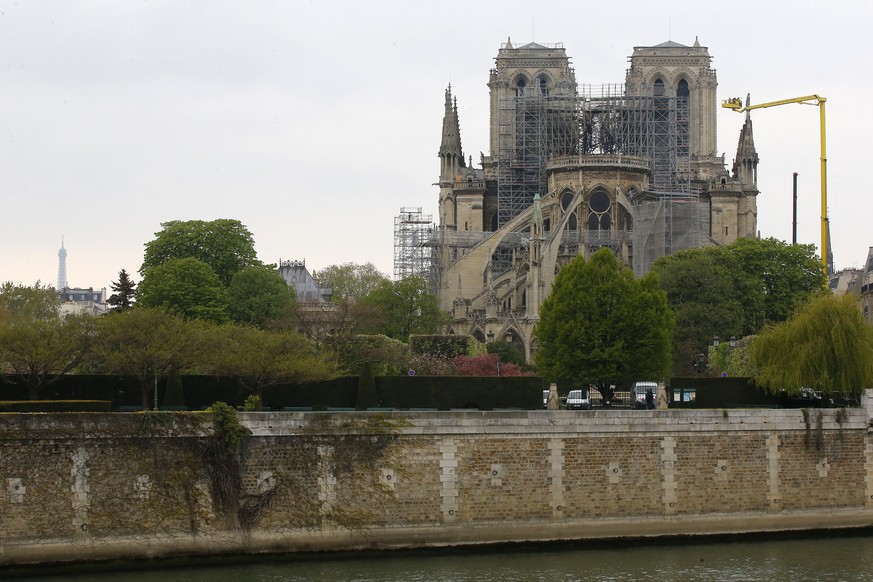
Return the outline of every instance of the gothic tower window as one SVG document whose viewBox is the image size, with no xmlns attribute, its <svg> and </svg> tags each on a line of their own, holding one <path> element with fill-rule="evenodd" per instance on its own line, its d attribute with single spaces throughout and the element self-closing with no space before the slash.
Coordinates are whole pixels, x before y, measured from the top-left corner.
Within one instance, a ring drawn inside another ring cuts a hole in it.
<svg viewBox="0 0 873 582">
<path fill-rule="evenodd" d="M 665 94 L 665 88 L 664 83 L 662 79 L 659 78 L 654 81 L 654 91 L 653 95 L 656 97 L 663 97 Z"/>
<path fill-rule="evenodd" d="M 572 191 L 568 190 L 564 190 L 561 195 L 560 201 L 562 210 L 566 212 L 574 196 Z"/>
<path fill-rule="evenodd" d="M 548 95 L 548 78 L 544 75 L 539 76 L 539 81 L 540 93 L 543 95 Z"/>
<path fill-rule="evenodd" d="M 516 85 L 517 89 L 517 96 L 521 97 L 525 94 L 524 93 L 526 85 L 526 81 L 524 77 L 520 77 L 522 78 L 519 78 Z"/>
<path fill-rule="evenodd" d="M 690 93 L 688 83 L 685 79 L 681 79 L 678 84 L 676 92 L 677 98 L 677 140 L 678 154 L 681 156 L 687 156 L 689 151 L 690 99 Z"/>
</svg>

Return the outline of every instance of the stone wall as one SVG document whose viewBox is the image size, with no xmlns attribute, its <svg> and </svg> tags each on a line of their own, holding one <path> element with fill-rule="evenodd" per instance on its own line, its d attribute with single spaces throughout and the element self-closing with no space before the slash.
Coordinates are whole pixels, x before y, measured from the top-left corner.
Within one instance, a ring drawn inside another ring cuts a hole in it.
<svg viewBox="0 0 873 582">
<path fill-rule="evenodd" d="M 812 410 L 722 410 L 327 413 L 241 413 L 252 434 L 245 443 L 238 477 L 211 472 L 202 453 L 211 433 L 209 414 L 0 414 L 0 565 L 21 562 L 247 552 L 406 547 L 487 542 L 746 532 L 873 526 L 873 440 L 868 435 L 869 410 L 861 408 Z M 221 508 L 214 503 L 216 482 L 237 487 L 234 502 Z"/>
</svg>

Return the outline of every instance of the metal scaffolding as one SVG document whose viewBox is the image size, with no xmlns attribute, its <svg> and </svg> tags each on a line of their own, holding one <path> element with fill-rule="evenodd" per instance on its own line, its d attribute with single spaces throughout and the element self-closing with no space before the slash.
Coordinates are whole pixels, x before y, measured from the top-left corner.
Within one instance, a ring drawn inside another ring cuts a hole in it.
<svg viewBox="0 0 873 582">
<path fill-rule="evenodd" d="M 617 251 L 627 241 L 631 250 L 635 272 L 645 274 L 654 259 L 682 249 L 705 244 L 709 234 L 709 211 L 691 186 L 689 99 L 685 96 L 628 96 L 622 83 L 597 86 L 581 86 L 577 95 L 550 95 L 535 88 L 521 89 L 515 97 L 499 101 L 498 109 L 498 227 L 502 227 L 531 205 L 536 194 L 546 193 L 546 163 L 558 157 L 613 155 L 630 155 L 650 160 L 650 182 L 647 194 L 635 201 L 634 232 L 589 232 L 580 224 L 579 239 L 564 241 L 567 249 L 584 241 L 587 253 L 600 246 L 608 246 Z M 492 258 L 496 273 L 508 267 L 512 259 L 512 245 L 497 250 Z"/>
<path fill-rule="evenodd" d="M 670 197 L 687 197 L 692 195 L 690 183 L 689 103 L 686 97 L 626 96 L 623 84 L 584 86 L 577 96 L 544 94 L 536 89 L 522 89 L 514 98 L 500 100 L 498 114 L 498 227 L 502 226 L 529 206 L 537 193 L 544 194 L 546 189 L 545 165 L 549 159 L 562 156 L 609 154 L 626 154 L 651 159 L 651 191 Z"/>
<path fill-rule="evenodd" d="M 435 230 L 432 215 L 422 213 L 422 207 L 402 207 L 399 215 L 395 217 L 394 240 L 394 279 L 399 280 L 409 276 L 419 276 L 427 279 L 431 279 L 431 267 L 432 253 L 431 240 Z"/>
</svg>

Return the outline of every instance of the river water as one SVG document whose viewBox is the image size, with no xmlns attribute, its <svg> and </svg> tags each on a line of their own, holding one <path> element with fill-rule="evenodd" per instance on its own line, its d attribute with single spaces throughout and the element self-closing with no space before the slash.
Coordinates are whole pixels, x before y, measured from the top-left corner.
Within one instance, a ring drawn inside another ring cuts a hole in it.
<svg viewBox="0 0 873 582">
<path fill-rule="evenodd" d="M 389 552 L 308 556 L 263 557 L 247 563 L 205 564 L 201 562 L 182 567 L 147 567 L 131 565 L 132 570 L 78 574 L 70 572 L 35 578 L 41 582 L 201 582 L 301 582 L 305 581 L 404 582 L 443 582 L 466 581 L 489 582 L 655 581 L 660 582 L 687 581 L 873 581 L 873 531 L 859 536 L 787 539 L 761 538 L 715 543 L 675 543 L 660 545 L 635 541 L 613 542 L 616 547 L 590 546 L 590 542 L 564 543 L 554 549 L 547 545 L 516 545 L 494 550 L 446 550 L 422 552 Z M 6 582 L 21 579 L 3 576 L 0 571 L 0 577 Z"/>
</svg>

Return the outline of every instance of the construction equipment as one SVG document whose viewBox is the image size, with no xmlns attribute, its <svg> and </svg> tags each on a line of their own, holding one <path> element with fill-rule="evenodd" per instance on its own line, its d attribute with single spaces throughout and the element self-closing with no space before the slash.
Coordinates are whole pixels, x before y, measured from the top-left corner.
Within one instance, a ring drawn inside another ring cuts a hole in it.
<svg viewBox="0 0 873 582">
<path fill-rule="evenodd" d="M 827 206 L 827 168 L 826 145 L 826 125 L 825 108 L 826 98 L 818 95 L 812 95 L 751 105 L 747 94 L 745 107 L 740 98 L 731 98 L 722 102 L 722 107 L 741 113 L 754 109 L 765 108 L 791 104 L 802 104 L 818 106 L 820 115 L 820 146 L 821 152 L 820 156 L 821 190 L 821 258 L 825 277 L 829 277 L 828 268 L 828 229 Z"/>
</svg>

